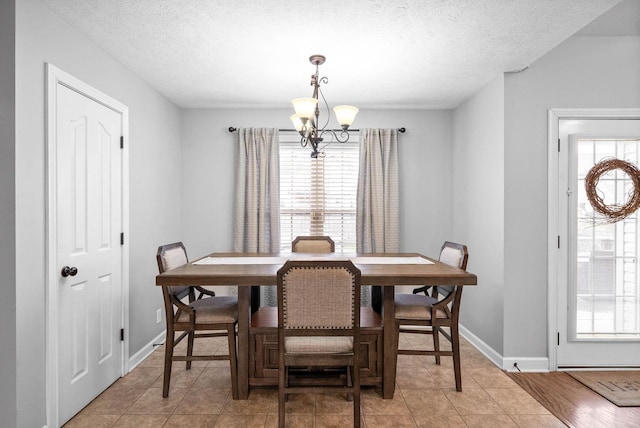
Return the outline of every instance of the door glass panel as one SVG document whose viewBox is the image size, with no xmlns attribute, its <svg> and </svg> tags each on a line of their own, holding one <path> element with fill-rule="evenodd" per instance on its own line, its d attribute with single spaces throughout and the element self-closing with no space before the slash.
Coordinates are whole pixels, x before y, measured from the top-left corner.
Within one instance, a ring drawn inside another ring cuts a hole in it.
<svg viewBox="0 0 640 428">
<path fill-rule="evenodd" d="M 602 216 L 596 215 L 587 198 L 583 180 L 593 165 L 606 158 L 614 157 L 638 164 L 638 140 L 579 139 L 577 143 L 576 230 L 577 241 L 575 259 L 576 283 L 574 301 L 576 312 L 575 335 L 577 340 L 604 337 L 609 339 L 624 338 L 640 334 L 640 289 L 638 275 L 638 217 L 637 212 L 616 223 L 607 223 Z M 627 203 L 629 192 L 633 191 L 633 182 L 627 174 L 619 169 L 601 175 L 598 185 L 599 195 L 607 205 Z"/>
</svg>

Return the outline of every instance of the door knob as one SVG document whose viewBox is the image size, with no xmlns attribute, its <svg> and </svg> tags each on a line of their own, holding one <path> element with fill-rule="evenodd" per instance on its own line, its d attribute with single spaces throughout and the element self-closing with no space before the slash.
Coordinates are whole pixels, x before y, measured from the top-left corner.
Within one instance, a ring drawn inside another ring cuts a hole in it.
<svg viewBox="0 0 640 428">
<path fill-rule="evenodd" d="M 61 271 L 62 278 L 63 277 L 72 276 L 74 276 L 78 273 L 78 269 L 75 267 L 64 266 Z"/>
</svg>

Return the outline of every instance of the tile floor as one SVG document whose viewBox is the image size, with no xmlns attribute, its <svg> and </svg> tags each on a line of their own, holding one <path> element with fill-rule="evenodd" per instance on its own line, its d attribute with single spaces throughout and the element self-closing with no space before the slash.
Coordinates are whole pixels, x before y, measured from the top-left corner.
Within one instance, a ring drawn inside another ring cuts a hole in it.
<svg viewBox="0 0 640 428">
<path fill-rule="evenodd" d="M 364 387 L 362 394 L 363 427 L 564 427 L 562 423 L 464 339 L 461 344 L 463 380 L 463 391 L 456 393 L 451 358 L 444 358 L 440 366 L 436 365 L 433 358 L 422 356 L 399 356 L 396 391 L 393 400 L 383 400 L 376 388 Z M 228 361 L 194 362 L 191 370 L 185 370 L 184 363 L 174 363 L 169 398 L 162 399 L 163 348 L 161 347 L 130 373 L 116 382 L 82 410 L 66 424 L 66 428 L 89 427 L 154 427 L 277 427 L 277 390 L 272 388 L 252 389 L 248 400 L 231 400 L 230 395 L 230 381 Z M 286 404 L 288 427 L 344 427 L 352 425 L 352 403 L 346 401 L 344 396 L 325 394 L 293 395 Z M 401 348 L 419 347 L 422 341 L 431 340 L 427 335 L 406 335 L 401 336 Z M 206 348 L 213 347 L 216 352 L 225 353 L 226 338 L 204 339 Z"/>
</svg>

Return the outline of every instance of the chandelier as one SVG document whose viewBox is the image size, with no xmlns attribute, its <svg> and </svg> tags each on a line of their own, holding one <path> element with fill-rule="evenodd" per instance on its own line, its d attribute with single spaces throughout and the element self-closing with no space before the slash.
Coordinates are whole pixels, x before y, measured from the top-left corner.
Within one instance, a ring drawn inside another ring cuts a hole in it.
<svg viewBox="0 0 640 428">
<path fill-rule="evenodd" d="M 326 58 L 322 55 L 312 55 L 308 60 L 316 66 L 316 72 L 311 77 L 311 85 L 314 88 L 312 98 L 296 98 L 292 100 L 295 112 L 290 118 L 296 130 L 301 136 L 301 144 L 304 148 L 310 145 L 312 150 L 311 157 L 316 158 L 320 155 L 324 155 L 322 149 L 332 142 L 337 141 L 341 143 L 347 142 L 350 136 L 348 130 L 359 110 L 358 108 L 352 106 L 342 105 L 333 108 L 337 120 L 342 129 L 338 130 L 326 129 L 330 118 L 328 117 L 322 128 L 319 128 L 319 120 L 320 110 L 318 104 L 319 99 L 318 94 L 322 99 L 327 111 L 327 116 L 329 116 L 329 106 L 320 88 L 320 83 L 324 84 L 328 83 L 328 77 L 319 77 L 319 66 L 325 62 Z M 322 145 L 326 134 L 330 137 L 329 141 Z"/>
</svg>

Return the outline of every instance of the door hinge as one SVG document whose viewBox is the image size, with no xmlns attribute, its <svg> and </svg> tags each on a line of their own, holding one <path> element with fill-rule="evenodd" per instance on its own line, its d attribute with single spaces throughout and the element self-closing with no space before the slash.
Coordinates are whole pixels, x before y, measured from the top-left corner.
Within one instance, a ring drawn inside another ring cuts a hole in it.
<svg viewBox="0 0 640 428">
<path fill-rule="evenodd" d="M 124 245 L 124 232 L 121 232 L 120 237 L 120 244 L 123 245 Z"/>
<path fill-rule="evenodd" d="M 558 138 L 558 152 L 560 152 L 560 138 Z"/>
<path fill-rule="evenodd" d="M 559 250 L 560 246 L 560 237 L 558 234 L 557 241 L 557 247 Z"/>
<path fill-rule="evenodd" d="M 124 138 L 122 135 L 120 138 L 120 148 L 123 149 L 124 147 Z"/>
<path fill-rule="evenodd" d="M 120 340 L 123 341 L 124 341 L 124 329 L 123 327 L 120 331 Z"/>
<path fill-rule="evenodd" d="M 561 333 L 557 332 L 557 344 L 559 347 L 560 343 L 560 334 Z"/>
</svg>

